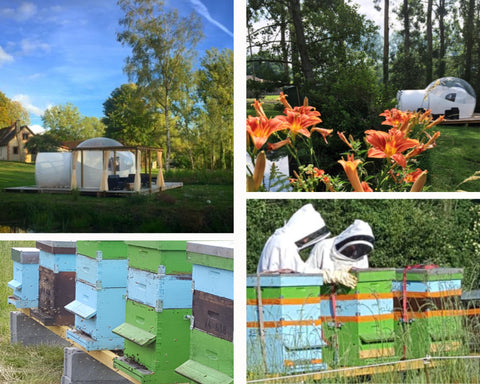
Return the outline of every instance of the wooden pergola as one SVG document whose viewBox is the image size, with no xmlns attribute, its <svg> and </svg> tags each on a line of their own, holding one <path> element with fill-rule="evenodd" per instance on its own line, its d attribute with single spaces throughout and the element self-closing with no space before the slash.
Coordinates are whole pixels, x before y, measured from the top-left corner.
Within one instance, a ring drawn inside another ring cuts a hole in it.
<svg viewBox="0 0 480 384">
<path fill-rule="evenodd" d="M 158 189 L 163 189 L 165 185 L 162 168 L 163 167 L 162 156 L 163 150 L 159 148 L 143 146 L 112 146 L 108 147 L 83 147 L 72 149 L 72 161 L 71 184 L 71 189 L 80 188 L 84 188 L 84 153 L 90 151 L 103 152 L 103 163 L 102 176 L 99 185 L 99 192 L 109 191 L 108 182 L 108 176 L 110 152 L 113 152 L 113 159 L 116 159 L 116 153 L 129 151 L 134 153 L 135 157 L 135 169 L 136 167 L 133 189 L 133 191 L 138 192 L 141 190 L 141 171 L 142 157 L 149 176 L 149 188 L 150 194 L 155 187 L 152 184 L 152 154 L 156 154 L 157 166 L 159 170 L 156 185 Z M 80 185 L 77 185 L 77 163 L 80 158 Z M 117 171 L 115 166 L 112 166 L 114 176 Z"/>
</svg>

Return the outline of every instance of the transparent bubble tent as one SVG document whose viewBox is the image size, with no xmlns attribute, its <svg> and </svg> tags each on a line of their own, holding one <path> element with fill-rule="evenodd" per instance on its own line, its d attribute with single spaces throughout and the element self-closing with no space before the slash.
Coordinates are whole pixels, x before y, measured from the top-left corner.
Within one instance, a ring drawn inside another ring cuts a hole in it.
<svg viewBox="0 0 480 384">
<path fill-rule="evenodd" d="M 472 117 L 475 109 L 476 101 L 476 95 L 474 90 L 470 84 L 462 79 L 454 77 L 444 77 L 434 81 L 423 90 L 401 90 L 397 92 L 398 109 L 405 111 L 431 110 L 433 115 L 445 115 L 446 118 L 453 119 L 462 119 Z"/>
<path fill-rule="evenodd" d="M 103 137 L 85 140 L 70 152 L 45 152 L 37 154 L 35 172 L 36 184 L 37 188 L 60 188 L 71 189 L 78 188 L 82 190 L 103 191 L 128 188 L 137 191 L 148 184 L 148 188 L 152 189 L 152 153 L 156 152 L 156 160 L 159 167 L 159 175 L 157 184 L 161 187 L 164 183 L 161 168 L 161 162 L 162 149 L 147 147 L 126 147 L 115 140 Z M 146 170 L 149 174 L 141 174 L 142 160 Z"/>
</svg>

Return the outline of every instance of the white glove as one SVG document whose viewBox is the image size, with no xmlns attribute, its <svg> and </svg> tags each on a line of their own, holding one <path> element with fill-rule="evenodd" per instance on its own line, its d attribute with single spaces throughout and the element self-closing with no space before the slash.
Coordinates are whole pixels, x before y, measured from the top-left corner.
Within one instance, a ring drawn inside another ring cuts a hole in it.
<svg viewBox="0 0 480 384">
<path fill-rule="evenodd" d="M 324 282 L 328 284 L 332 283 L 335 284 L 340 284 L 353 289 L 356 286 L 358 279 L 347 271 L 341 270 L 322 270 L 323 278 Z"/>
</svg>

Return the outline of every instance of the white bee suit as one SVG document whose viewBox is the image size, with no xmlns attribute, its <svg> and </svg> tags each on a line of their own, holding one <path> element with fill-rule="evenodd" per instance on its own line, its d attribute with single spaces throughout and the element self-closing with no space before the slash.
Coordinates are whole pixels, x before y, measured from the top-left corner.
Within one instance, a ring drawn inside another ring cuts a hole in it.
<svg viewBox="0 0 480 384">
<path fill-rule="evenodd" d="M 327 270 L 348 270 L 353 267 L 358 268 L 369 268 L 368 254 L 373 248 L 374 237 L 370 226 L 365 222 L 361 220 L 355 220 L 354 223 L 339 235 L 333 238 L 326 239 L 315 245 L 311 252 L 309 259 L 307 261 L 309 268 L 317 268 Z M 356 253 L 351 251 L 352 249 L 356 249 Z"/>
<path fill-rule="evenodd" d="M 302 260 L 299 254 L 300 250 L 313 244 L 325 238 L 330 234 L 320 214 L 315 210 L 311 204 L 307 204 L 295 212 L 284 226 L 276 230 L 267 241 L 261 254 L 257 269 L 257 273 L 267 272 L 274 272 L 284 270 L 289 270 L 301 273 L 316 273 L 321 272 L 319 268 L 308 265 Z"/>
</svg>

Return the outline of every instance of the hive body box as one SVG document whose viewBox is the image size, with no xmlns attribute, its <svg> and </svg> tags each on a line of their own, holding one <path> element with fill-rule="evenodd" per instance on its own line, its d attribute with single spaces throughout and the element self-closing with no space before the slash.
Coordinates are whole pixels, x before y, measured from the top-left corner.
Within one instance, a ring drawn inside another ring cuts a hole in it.
<svg viewBox="0 0 480 384">
<path fill-rule="evenodd" d="M 36 248 L 11 248 L 11 258 L 13 261 L 13 280 L 8 282 L 8 287 L 13 290 L 13 295 L 8 297 L 8 303 L 15 305 L 16 308 L 33 308 L 38 306 L 39 260 L 39 250 Z"/>
<path fill-rule="evenodd" d="M 31 311 L 31 315 L 39 320 L 46 325 L 72 325 L 74 322 L 74 315 L 65 310 L 64 306 L 71 302 L 75 296 L 75 262 L 76 246 L 75 242 L 57 241 L 37 241 L 36 246 L 40 251 L 39 258 L 39 285 L 38 308 Z"/>
<path fill-rule="evenodd" d="M 247 275 L 247 370 L 254 374 L 280 374 L 315 371 L 326 369 L 322 349 L 325 344 L 322 338 L 320 291 L 324 277 L 320 274 L 296 274 Z M 264 337 L 260 334 L 263 327 Z"/>
<path fill-rule="evenodd" d="M 324 349 L 324 360 L 329 367 L 362 365 L 382 361 L 390 361 L 396 359 L 395 352 L 395 344 L 392 281 L 395 277 L 395 269 L 354 269 L 350 271 L 358 280 L 357 286 L 353 289 L 337 285 L 323 285 L 321 289 L 321 308 L 323 333 L 327 344 Z"/>
<path fill-rule="evenodd" d="M 190 336 L 190 323 L 192 299 L 191 282 L 191 264 L 187 263 L 185 253 L 186 241 L 137 241 L 127 242 L 129 264 L 125 321 L 113 330 L 114 333 L 124 338 L 124 357 L 114 359 L 114 367 L 120 369 L 142 383 L 165 383 L 180 382 L 183 378 L 173 370 L 180 364 L 188 359 Z"/>
<path fill-rule="evenodd" d="M 111 332 L 114 328 L 124 322 L 125 312 L 127 277 L 127 247 L 122 241 L 78 241 L 77 246 L 77 254 L 76 267 L 77 271 L 75 300 L 64 307 L 75 315 L 75 329 L 67 330 L 67 338 L 73 340 L 87 350 L 110 350 L 123 349 L 125 339 Z"/>
<path fill-rule="evenodd" d="M 463 276 L 463 270 L 451 268 L 418 268 L 414 269 L 398 269 L 393 286 L 396 326 L 396 332 L 398 340 L 398 353 L 400 357 L 415 358 L 440 353 L 458 353 L 463 344 L 460 338 L 463 333 L 462 318 L 462 311 L 460 301 L 462 292 L 461 283 Z"/>
<path fill-rule="evenodd" d="M 205 384 L 226 384 L 233 383 L 233 242 L 225 241 L 197 242 L 187 242 L 187 259 L 192 265 L 193 305 L 192 303 L 193 320 L 191 325 L 190 358 L 177 368 L 176 372 L 195 382 Z"/>
</svg>

